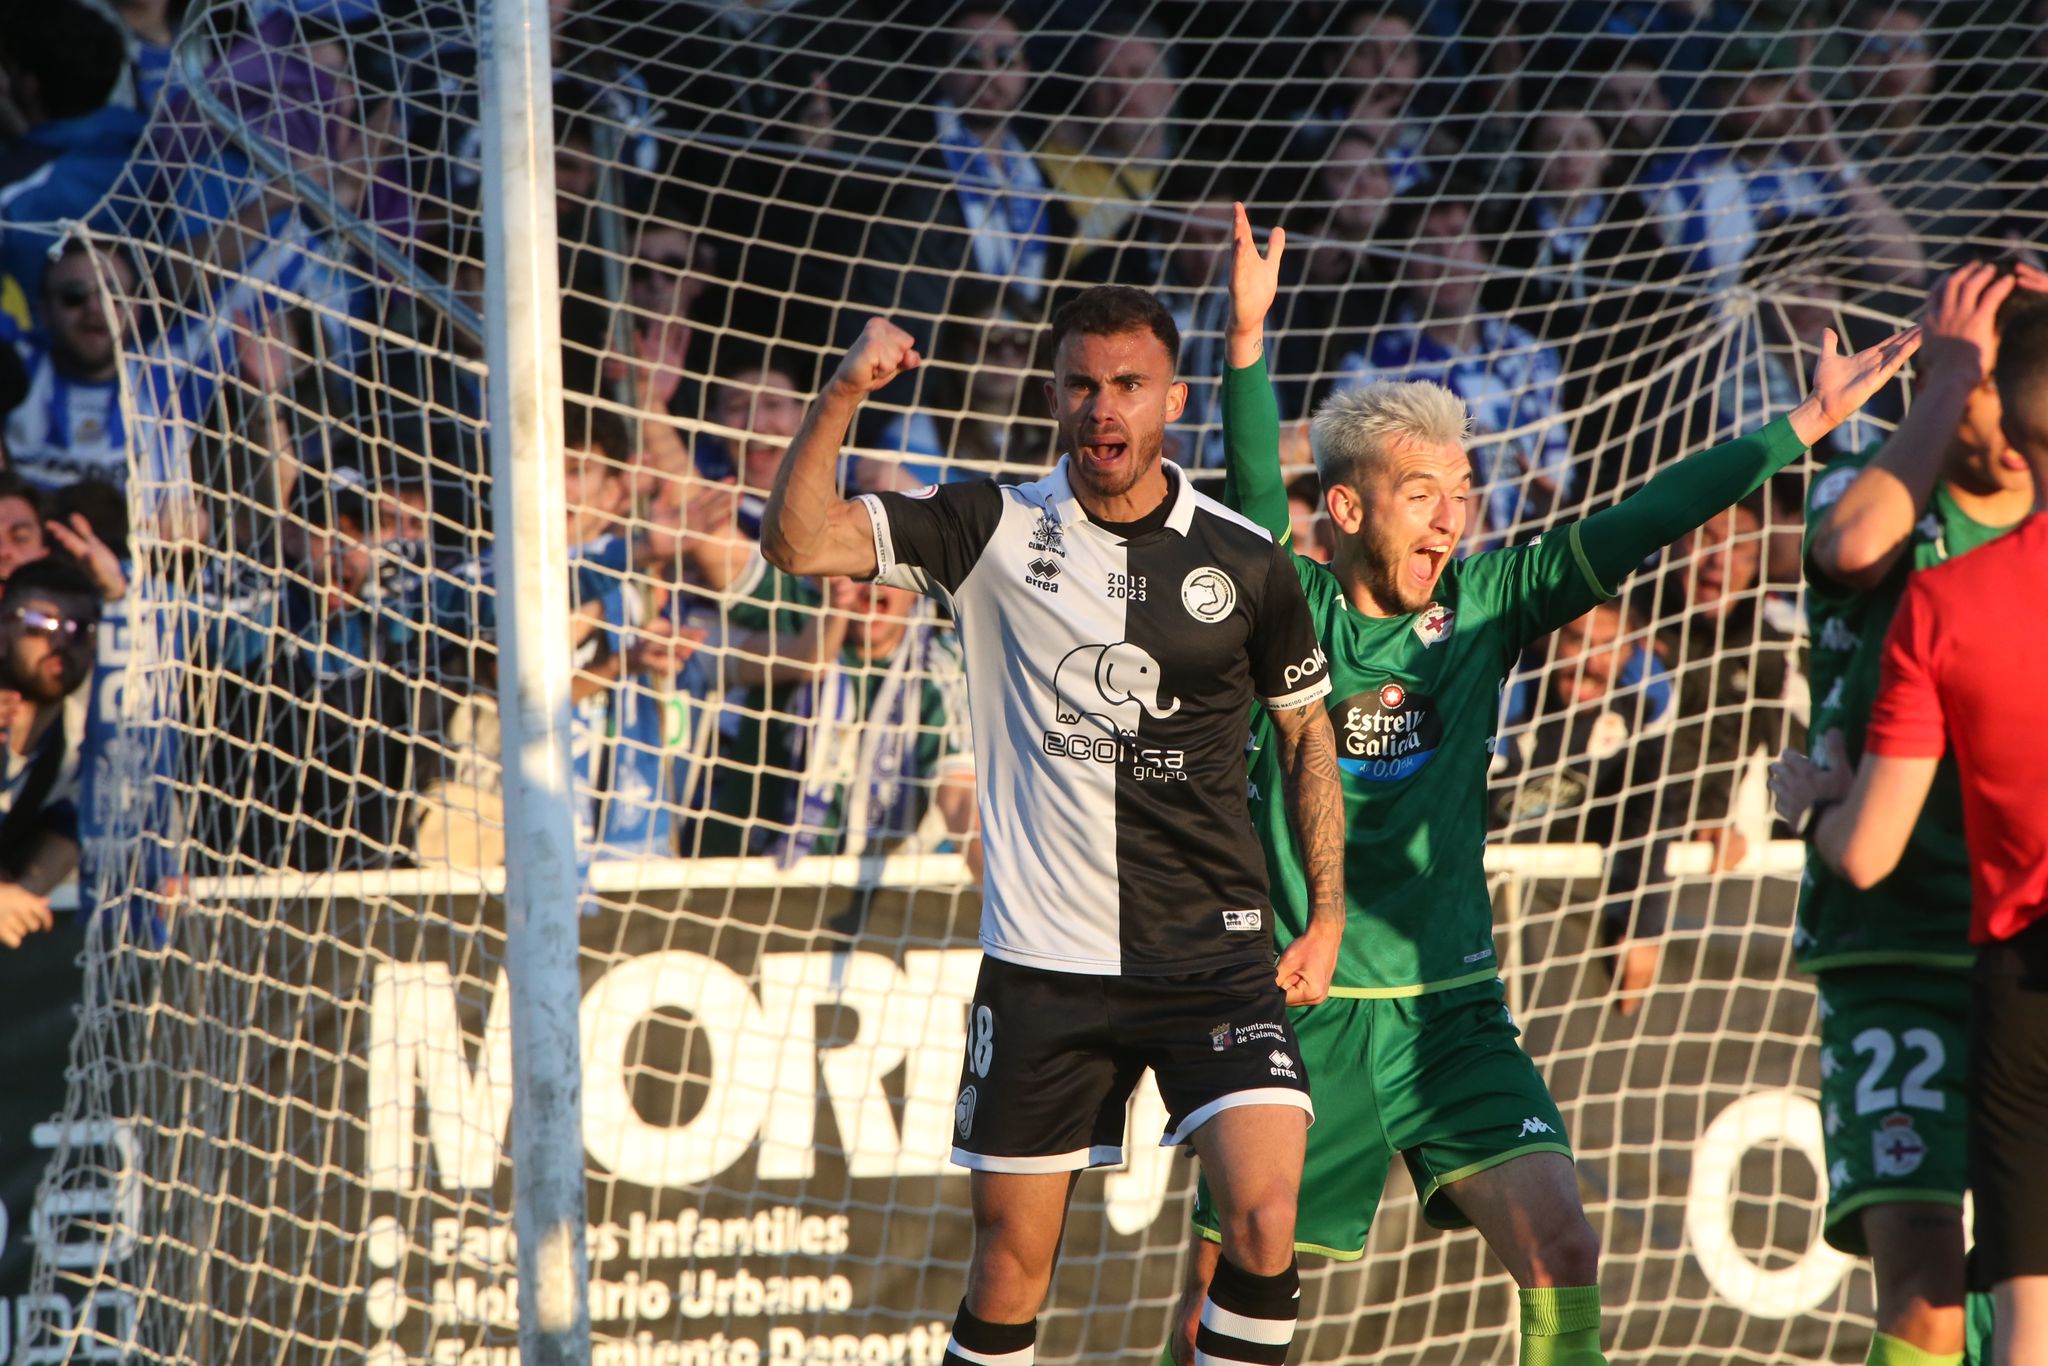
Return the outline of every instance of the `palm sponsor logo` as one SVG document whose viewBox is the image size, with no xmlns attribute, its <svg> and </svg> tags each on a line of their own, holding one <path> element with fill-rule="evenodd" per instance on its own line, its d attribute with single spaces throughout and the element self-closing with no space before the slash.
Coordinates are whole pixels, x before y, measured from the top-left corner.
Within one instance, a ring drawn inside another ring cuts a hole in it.
<svg viewBox="0 0 2048 1366">
<path fill-rule="evenodd" d="M 1374 691 L 1356 694 L 1330 709 L 1338 734 L 1340 768 L 1354 775 L 1378 781 L 1400 780 L 1413 774 L 1431 759 L 1442 741 L 1443 724 L 1428 697 L 1410 692 L 1399 682 L 1389 681 Z"/>
<path fill-rule="evenodd" d="M 1184 753 L 1181 749 L 1136 743 L 1138 725 L 1143 718 L 1164 719 L 1175 715 L 1182 705 L 1178 698 L 1162 701 L 1162 670 L 1157 660 L 1144 648 L 1127 641 L 1114 644 L 1090 644 L 1068 652 L 1054 672 L 1055 716 L 1058 725 L 1077 729 L 1044 731 L 1042 746 L 1048 756 L 1111 764 L 1130 764 L 1135 777 L 1186 781 Z"/>
</svg>

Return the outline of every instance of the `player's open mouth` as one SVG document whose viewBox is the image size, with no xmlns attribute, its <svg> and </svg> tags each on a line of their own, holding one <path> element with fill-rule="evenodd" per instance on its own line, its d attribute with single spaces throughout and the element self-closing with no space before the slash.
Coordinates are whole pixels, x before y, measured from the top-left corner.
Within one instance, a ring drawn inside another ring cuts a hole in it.
<svg viewBox="0 0 2048 1366">
<path fill-rule="evenodd" d="M 1418 547 L 1409 558 L 1409 568 L 1416 581 L 1426 585 L 1434 582 L 1449 557 L 1450 545 L 1437 543 Z"/>
<path fill-rule="evenodd" d="M 1127 444 L 1121 440 L 1106 439 L 1080 447 L 1080 458 L 1093 468 L 1105 468 L 1116 464 L 1127 452 Z"/>
</svg>

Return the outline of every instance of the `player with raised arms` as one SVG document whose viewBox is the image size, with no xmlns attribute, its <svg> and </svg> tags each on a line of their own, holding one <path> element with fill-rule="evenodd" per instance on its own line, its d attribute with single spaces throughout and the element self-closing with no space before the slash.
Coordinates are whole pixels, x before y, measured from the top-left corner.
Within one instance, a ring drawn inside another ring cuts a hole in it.
<svg viewBox="0 0 2048 1366">
<path fill-rule="evenodd" d="M 985 865 L 979 972 L 955 1117 L 954 1162 L 970 1168 L 975 1241 L 945 1362 L 1029 1366 L 1072 1189 L 1082 1169 L 1122 1161 L 1126 1099 L 1149 1066 L 1170 1114 L 1164 1144 L 1191 1144 L 1214 1179 L 1222 1255 L 1201 1312 L 1203 1359 L 1223 1364 L 1281 1361 L 1292 1336 L 1298 1299 L 1293 1220 L 1311 1101 L 1287 1007 L 1324 998 L 1343 932 L 1342 813 L 1325 665 L 1290 558 L 1268 535 L 1199 493 L 1160 453 L 1187 391 L 1174 377 L 1180 337 L 1169 313 L 1143 290 L 1105 285 L 1080 294 L 1053 318 L 1054 374 L 1046 389 L 1065 453 L 1049 476 L 1014 488 L 983 480 L 842 500 L 834 485 L 842 443 L 862 399 L 920 362 L 909 334 L 873 319 L 811 407 L 784 460 L 762 522 L 763 553 L 786 572 L 875 578 L 947 597 L 964 647 Z M 1268 713 L 1268 778 L 1301 841 L 1305 933 L 1275 959 L 1266 872 L 1246 799 L 1245 720 L 1256 698 Z"/>
<path fill-rule="evenodd" d="M 1898 868 L 1873 888 L 1857 890 L 1809 849 L 1794 939 L 1795 961 L 1817 979 L 1822 1106 L 1829 1191 L 1823 1236 L 1840 1251 L 1870 1257 L 1876 1284 L 1875 1326 L 1867 1366 L 1916 1366 L 1961 1362 L 1965 1343 L 1966 1047 L 1969 989 L 1970 870 L 1954 764 L 1946 759 Z M 2025 462 L 2004 438 L 1993 368 L 2004 303 L 2023 308 L 2035 295 L 2014 295 L 2015 276 L 1979 262 L 1946 276 L 1928 298 L 1912 408 L 1889 439 L 1834 462 L 1813 480 L 1808 498 L 1805 560 L 1813 734 L 1840 733 L 1848 766 L 1861 759 L 1866 722 L 1876 698 L 1885 636 L 1911 574 L 1973 551 L 2010 531 L 2033 508 L 2033 484 Z"/>
<path fill-rule="evenodd" d="M 1772 767 L 1771 784 L 1780 814 L 1796 825 L 1809 821 L 1811 849 L 1828 870 L 1857 892 L 1876 890 L 1899 870 L 1920 833 L 1948 752 L 1958 781 L 1972 890 L 1969 940 L 1975 947 L 1969 1003 L 1966 1073 L 1968 1182 L 1976 1200 L 1969 1286 L 1993 1296 L 1998 1366 L 2030 1366 L 2048 1359 L 2048 1071 L 2048 729 L 2042 726 L 2044 679 L 2048 679 L 2048 371 L 2048 308 L 2038 303 L 2007 316 L 1996 340 L 1995 377 L 2002 433 L 2032 475 L 2031 513 L 2014 530 L 1971 552 L 1910 574 L 1885 638 L 1877 695 L 1864 732 L 1861 760 L 1851 768 L 1838 731 L 1817 732 L 1818 763 L 1790 750 Z M 2048 274 L 2023 265 L 2014 272 L 2022 289 L 2048 293 Z M 1924 1353 L 1918 1361 L 1956 1360 Z"/>
<path fill-rule="evenodd" d="M 1309 1135 L 1296 1247 L 1340 1259 L 1360 1258 L 1393 1155 L 1406 1159 L 1427 1220 L 1436 1227 L 1476 1226 L 1520 1287 L 1523 1366 L 1581 1366 L 1601 1362 L 1597 1237 L 1584 1214 L 1562 1118 L 1504 1006 L 1484 867 L 1486 770 L 1503 681 L 1528 644 L 1612 597 L 1641 562 L 1747 494 L 1862 406 L 1918 348 L 1914 329 L 1867 351 L 1843 356 L 1827 333 L 1810 393 L 1792 412 L 1754 433 L 1671 465 L 1625 501 L 1521 545 L 1456 558 L 1472 495 L 1468 413 L 1451 391 L 1427 382 L 1376 383 L 1330 397 L 1312 417 L 1311 441 L 1335 546 L 1329 566 L 1293 556 L 1329 665 L 1346 812 L 1345 879 L 1351 900 L 1330 1001 L 1295 1016 L 1322 1118 Z M 1286 543 L 1290 522 L 1278 451 L 1279 419 L 1264 360 L 1263 323 L 1276 292 L 1285 234 L 1276 228 L 1262 256 L 1241 207 L 1237 211 L 1224 400 L 1229 503 Z M 1311 924 L 1300 848 L 1270 798 L 1278 754 L 1268 716 L 1254 719 L 1253 811 L 1267 855 L 1282 944 Z M 1218 1216 L 1205 1184 L 1193 1219 L 1198 1236 L 1170 1350 L 1184 1362 L 1214 1250 Z"/>
</svg>

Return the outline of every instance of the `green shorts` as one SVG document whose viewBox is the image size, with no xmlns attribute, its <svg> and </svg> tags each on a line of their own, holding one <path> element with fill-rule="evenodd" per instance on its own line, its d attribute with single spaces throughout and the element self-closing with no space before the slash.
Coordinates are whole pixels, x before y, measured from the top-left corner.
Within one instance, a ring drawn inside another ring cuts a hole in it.
<svg viewBox="0 0 2048 1366">
<path fill-rule="evenodd" d="M 1851 1255 L 1868 1255 L 1859 1213 L 1869 1206 L 1892 1202 L 1935 1203 L 1960 1207 L 1966 1186 L 1968 974 L 1901 966 L 1840 969 L 1818 973 L 1821 1106 L 1829 1189 L 1824 1238 L 1832 1246 Z"/>
<path fill-rule="evenodd" d="M 1470 1224 L 1443 1189 L 1454 1182 L 1527 1153 L 1554 1152 L 1570 1157 L 1562 1118 L 1534 1064 L 1520 1047 L 1499 980 L 1437 993 L 1402 998 L 1332 998 L 1317 1006 L 1292 1011 L 1317 1117 L 1309 1131 L 1296 1231 L 1296 1249 L 1346 1261 L 1362 1257 L 1393 1156 L 1403 1155 L 1431 1226 L 1454 1229 Z M 1202 1235 L 1217 1241 L 1219 1227 L 1205 1180 L 1198 1189 L 1193 1224 Z"/>
</svg>

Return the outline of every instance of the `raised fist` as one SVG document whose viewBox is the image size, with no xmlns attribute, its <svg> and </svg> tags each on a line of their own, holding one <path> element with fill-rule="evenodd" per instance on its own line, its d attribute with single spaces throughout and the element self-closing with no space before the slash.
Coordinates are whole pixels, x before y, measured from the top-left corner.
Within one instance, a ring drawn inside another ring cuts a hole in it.
<svg viewBox="0 0 2048 1366">
<path fill-rule="evenodd" d="M 856 398 L 863 398 L 885 386 L 899 375 L 917 367 L 922 361 L 912 335 L 885 319 L 877 317 L 869 320 L 858 339 L 841 362 L 831 381 L 831 386 Z"/>
</svg>

